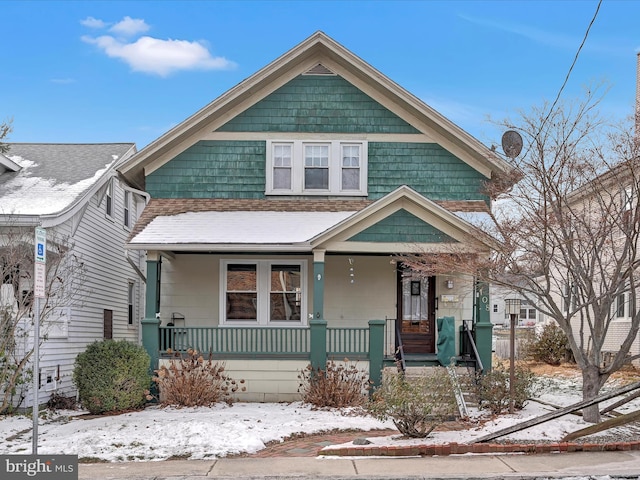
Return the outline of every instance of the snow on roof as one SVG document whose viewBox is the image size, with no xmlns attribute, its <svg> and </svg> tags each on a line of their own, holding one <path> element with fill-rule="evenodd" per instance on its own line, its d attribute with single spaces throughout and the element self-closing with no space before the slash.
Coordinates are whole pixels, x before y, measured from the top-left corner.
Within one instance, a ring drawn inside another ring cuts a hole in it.
<svg viewBox="0 0 640 480">
<path fill-rule="evenodd" d="M 179 244 L 289 244 L 307 241 L 354 214 L 355 211 L 327 212 L 234 211 L 228 212 L 212 211 L 208 212 L 191 212 L 168 216 L 158 216 L 130 241 L 130 245 L 143 244 L 150 245 Z"/>
<path fill-rule="evenodd" d="M 92 186 L 124 155 L 133 148 L 133 144 L 10 144 L 10 149 L 6 156 L 21 167 L 17 172 L 5 172 L 0 175 L 0 214 L 13 215 L 42 215 L 53 214 L 63 211 L 72 205 Z"/>
</svg>

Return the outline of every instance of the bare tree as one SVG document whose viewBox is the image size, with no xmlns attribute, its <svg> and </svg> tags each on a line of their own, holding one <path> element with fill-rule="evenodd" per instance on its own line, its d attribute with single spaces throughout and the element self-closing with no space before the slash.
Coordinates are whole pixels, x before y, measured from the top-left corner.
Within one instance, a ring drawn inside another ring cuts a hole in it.
<svg viewBox="0 0 640 480">
<path fill-rule="evenodd" d="M 640 284 L 638 242 L 640 234 L 640 211 L 638 197 L 640 190 L 639 148 L 631 125 L 614 127 L 604 122 L 597 110 L 599 99 L 593 89 L 579 102 L 563 105 L 549 113 L 547 105 L 523 115 L 518 123 L 505 122 L 505 126 L 520 132 L 524 138 L 525 150 L 514 162 L 514 171 L 502 178 L 496 178 L 487 184 L 487 191 L 495 200 L 491 219 L 482 226 L 498 240 L 491 258 L 452 253 L 438 256 L 415 255 L 402 260 L 430 274 L 451 270 L 475 275 L 482 281 L 508 287 L 536 305 L 545 316 L 555 321 L 566 334 L 577 363 L 582 372 L 584 400 L 594 398 L 611 375 L 636 357 L 628 355 L 633 342 L 638 340 L 640 313 L 636 307 Z M 603 352 L 615 320 L 622 328 L 616 328 L 617 349 L 610 362 L 604 363 Z M 597 404 L 584 410 L 585 421 L 597 422 L 601 420 Z M 505 186 L 513 186 L 505 192 Z"/>
<path fill-rule="evenodd" d="M 34 322 L 33 278 L 34 266 L 34 228 L 13 227 L 0 227 L 0 414 L 20 404 L 24 399 L 33 372 L 30 366 L 34 350 L 33 326 Z M 57 326 L 55 321 L 63 308 L 78 305 L 84 293 L 82 287 L 85 276 L 85 268 L 83 263 L 73 252 L 72 246 L 68 239 L 48 231 L 45 296 L 40 302 L 41 342 L 46 340 L 49 331 Z"/>
<path fill-rule="evenodd" d="M 9 149 L 9 145 L 3 141 L 11 133 L 12 129 L 12 120 L 10 119 L 1 123 L 0 124 L 0 154 L 7 153 Z"/>
</svg>

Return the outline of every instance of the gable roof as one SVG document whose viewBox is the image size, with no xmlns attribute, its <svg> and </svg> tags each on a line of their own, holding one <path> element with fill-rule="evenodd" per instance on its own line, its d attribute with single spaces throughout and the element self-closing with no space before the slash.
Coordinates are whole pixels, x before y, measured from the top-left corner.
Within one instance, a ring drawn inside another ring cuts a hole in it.
<svg viewBox="0 0 640 480">
<path fill-rule="evenodd" d="M 145 169 L 152 171 L 170 160 L 176 155 L 217 129 L 239 113 L 245 110 L 297 76 L 313 69 L 328 69 L 348 81 L 431 139 L 490 179 L 493 172 L 505 172 L 511 169 L 510 165 L 473 137 L 322 32 L 318 31 L 295 47 L 284 54 L 213 101 L 143 149 L 120 167 L 121 173 L 139 186 L 143 186 Z"/>
<path fill-rule="evenodd" d="M 5 156 L 20 167 L 17 171 L 6 171 L 0 175 L 0 220 L 13 221 L 21 217 L 56 217 L 71 211 L 100 187 L 115 171 L 116 166 L 135 152 L 135 145 L 131 143 L 79 144 L 12 143 Z"/>
<path fill-rule="evenodd" d="M 460 243 L 460 247 L 486 250 L 491 241 L 478 235 L 473 226 L 446 209 L 422 196 L 407 186 L 402 186 L 375 202 L 362 200 L 315 200 L 304 202 L 291 202 L 284 200 L 186 199 L 151 199 L 128 243 L 127 248 L 166 251 L 267 251 L 310 252 L 314 249 L 325 249 L 329 251 L 342 251 L 395 252 L 416 247 L 407 245 L 347 241 L 350 237 L 402 209 L 408 210 L 426 223 L 434 225 L 451 239 Z M 477 245 L 469 245 L 472 237 L 476 239 Z"/>
</svg>

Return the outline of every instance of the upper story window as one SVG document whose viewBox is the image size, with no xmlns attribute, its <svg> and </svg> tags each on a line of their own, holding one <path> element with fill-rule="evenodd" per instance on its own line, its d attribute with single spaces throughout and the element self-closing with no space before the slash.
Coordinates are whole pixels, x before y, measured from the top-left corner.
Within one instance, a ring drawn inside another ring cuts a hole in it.
<svg viewBox="0 0 640 480">
<path fill-rule="evenodd" d="M 367 141 L 312 141 L 296 140 L 294 141 L 267 141 L 267 151 L 266 194 L 277 195 L 329 195 L 362 196 L 367 194 Z"/>
<path fill-rule="evenodd" d="M 110 179 L 107 184 L 107 189 L 105 195 L 105 212 L 107 216 L 112 217 L 113 215 L 113 208 L 114 188 L 114 184 L 113 179 Z"/>
<path fill-rule="evenodd" d="M 123 223 L 125 227 L 131 227 L 131 192 L 124 190 L 124 204 L 123 219 Z"/>
</svg>

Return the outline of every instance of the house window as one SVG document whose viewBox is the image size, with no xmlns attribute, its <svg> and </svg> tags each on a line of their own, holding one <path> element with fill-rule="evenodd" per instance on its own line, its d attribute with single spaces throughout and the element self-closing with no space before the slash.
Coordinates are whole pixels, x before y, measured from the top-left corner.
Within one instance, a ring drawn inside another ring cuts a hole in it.
<svg viewBox="0 0 640 480">
<path fill-rule="evenodd" d="M 622 193 L 622 200 L 623 210 L 622 214 L 623 226 L 628 229 L 632 221 L 633 216 L 633 212 L 634 196 L 632 187 L 627 187 Z"/>
<path fill-rule="evenodd" d="M 367 194 L 367 143 L 362 141 L 306 141 L 302 140 L 288 141 L 274 141 L 268 140 L 267 147 L 266 195 L 324 195 L 363 196 Z"/>
<path fill-rule="evenodd" d="M 236 261 L 230 260 L 222 262 L 221 274 L 223 298 L 221 299 L 223 323 L 231 324 L 272 325 L 300 325 L 305 323 L 306 295 L 303 278 L 306 278 L 306 261 L 272 261 L 268 260 L 252 261 Z"/>
<path fill-rule="evenodd" d="M 104 339 L 113 339 L 113 311 L 108 309 L 103 309 L 103 335 Z"/>
<path fill-rule="evenodd" d="M 134 310 L 134 303 L 135 295 L 134 296 L 135 289 L 134 291 L 135 286 L 134 282 L 128 282 L 127 293 L 128 291 L 128 324 L 133 326 Z"/>
<path fill-rule="evenodd" d="M 107 184 L 107 189 L 105 195 L 105 212 L 107 216 L 112 217 L 113 215 L 113 181 L 111 178 Z"/>
<path fill-rule="evenodd" d="M 292 186 L 292 144 L 277 144 L 273 146 L 273 188 L 280 190 L 291 190 Z"/>
<path fill-rule="evenodd" d="M 626 294 L 622 293 L 618 295 L 617 295 L 615 303 L 615 314 L 616 318 L 623 318 L 626 316 L 625 315 Z"/>
<path fill-rule="evenodd" d="M 125 227 L 130 227 L 131 221 L 130 215 L 131 209 L 131 192 L 130 192 L 126 190 L 124 192 L 124 204 L 123 223 Z"/>
</svg>

